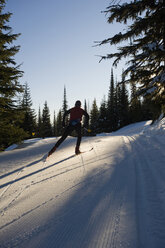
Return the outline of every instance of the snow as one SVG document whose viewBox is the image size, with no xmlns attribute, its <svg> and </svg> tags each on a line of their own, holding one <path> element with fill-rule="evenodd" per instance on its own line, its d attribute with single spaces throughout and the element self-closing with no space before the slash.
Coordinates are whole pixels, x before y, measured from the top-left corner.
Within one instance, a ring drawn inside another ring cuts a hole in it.
<svg viewBox="0 0 165 248">
<path fill-rule="evenodd" d="M 87 151 L 78 156 L 73 155 L 76 139 L 72 137 L 68 137 L 58 150 L 52 155 L 46 163 L 42 162 L 45 155 L 58 139 L 54 138 L 40 139 L 24 144 L 23 148 L 0 152 L 0 212 L 1 216 L 0 227 L 0 247 L 39 248 L 53 247 L 58 248 L 100 248 L 104 247 L 117 248 L 165 248 L 165 242 L 165 134 L 165 118 L 150 126 L 151 121 L 132 124 L 108 135 L 103 134 L 95 137 L 87 137 L 82 139 L 81 151 Z M 91 147 L 93 151 L 88 151 Z"/>
<path fill-rule="evenodd" d="M 7 150 L 4 151 L 10 151 L 17 148 L 19 146 L 16 144 L 14 144 L 12 145 L 5 149 Z"/>
<path fill-rule="evenodd" d="M 42 139 L 40 138 L 34 138 L 32 139 L 28 139 L 23 141 L 20 145 L 18 144 L 14 144 L 5 149 L 5 151 L 10 151 L 14 149 L 19 148 L 21 145 L 21 147 L 24 146 L 24 147 L 27 146 L 23 144 L 27 144 L 31 145 L 29 144 L 34 143 Z"/>
</svg>

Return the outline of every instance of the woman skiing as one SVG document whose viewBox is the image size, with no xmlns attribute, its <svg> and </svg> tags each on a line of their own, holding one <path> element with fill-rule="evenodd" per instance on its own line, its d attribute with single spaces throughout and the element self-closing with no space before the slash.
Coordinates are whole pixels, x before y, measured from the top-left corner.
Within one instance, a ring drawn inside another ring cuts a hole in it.
<svg viewBox="0 0 165 248">
<path fill-rule="evenodd" d="M 65 126 L 65 119 L 68 114 L 70 114 L 70 117 L 68 126 L 66 127 L 62 136 L 57 142 L 51 150 L 49 151 L 48 156 L 49 157 L 52 153 L 56 151 L 56 150 L 60 145 L 74 129 L 77 133 L 77 141 L 75 150 L 75 154 L 79 154 L 81 153 L 79 149 L 80 148 L 81 138 L 81 124 L 83 114 L 85 117 L 85 125 L 83 126 L 88 126 L 89 118 L 89 116 L 87 112 L 81 108 L 81 102 L 78 100 L 77 100 L 74 107 L 65 112 L 63 118 L 63 122 L 62 124 L 64 128 Z"/>
</svg>

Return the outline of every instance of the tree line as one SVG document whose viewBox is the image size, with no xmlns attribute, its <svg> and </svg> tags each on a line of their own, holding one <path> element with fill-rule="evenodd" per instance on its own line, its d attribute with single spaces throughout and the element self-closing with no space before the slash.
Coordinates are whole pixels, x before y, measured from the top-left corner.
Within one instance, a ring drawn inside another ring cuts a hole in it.
<svg viewBox="0 0 165 248">
<path fill-rule="evenodd" d="M 131 85 L 130 94 L 124 80 L 119 83 L 114 81 L 113 69 L 111 70 L 109 90 L 107 96 L 108 97 L 104 97 L 99 107 L 96 99 L 94 99 L 89 110 L 87 107 L 87 102 L 85 98 L 83 109 L 88 112 L 90 117 L 89 122 L 90 135 L 95 135 L 99 133 L 106 132 L 111 132 L 115 131 L 128 124 L 153 118 L 153 113 L 150 108 L 149 102 L 144 98 L 140 98 L 137 94 L 137 90 L 134 84 Z M 29 85 L 26 83 L 24 87 L 24 93 L 19 107 L 22 111 L 23 116 L 22 122 L 20 126 L 27 134 L 27 138 L 38 137 L 44 138 L 46 137 L 61 136 L 63 128 L 62 126 L 63 116 L 66 110 L 68 110 L 68 104 L 66 91 L 66 87 L 64 87 L 64 93 L 63 100 L 61 108 L 56 115 L 54 110 L 53 122 L 51 120 L 50 111 L 46 100 L 44 104 L 42 110 L 39 106 L 38 115 L 32 107 L 32 102 Z M 84 135 L 88 135 L 87 134 L 84 130 Z"/>
<path fill-rule="evenodd" d="M 114 66 L 117 66 L 118 62 L 123 58 L 127 58 L 128 66 L 123 72 L 120 82 L 115 82 L 113 73 L 113 69 L 111 70 L 109 91 L 106 97 L 104 97 L 99 107 L 95 98 L 89 111 L 87 108 L 86 100 L 84 100 L 84 109 L 90 112 L 90 128 L 92 131 L 92 135 L 103 132 L 112 132 L 130 123 L 150 119 L 156 120 L 160 114 L 165 114 L 165 30 L 165 0 L 155 0 L 151 1 L 145 0 L 138 0 L 132 2 L 121 4 L 120 1 L 108 6 L 105 12 L 108 17 L 108 23 L 118 22 L 126 24 L 128 28 L 121 32 L 97 44 L 102 45 L 109 43 L 111 45 L 117 45 L 125 41 L 125 45 L 118 47 L 118 52 L 112 53 L 102 57 L 101 59 L 114 59 Z M 67 103 L 66 88 L 64 88 L 64 97 L 62 107 L 56 116 L 54 112 L 53 123 L 51 123 L 50 117 L 50 113 L 47 101 L 44 104 L 43 109 L 39 108 L 37 115 L 33 107 L 28 84 L 21 85 L 19 80 L 24 75 L 19 66 L 15 61 L 14 57 L 19 51 L 20 47 L 12 44 L 20 34 L 13 34 L 12 29 L 8 24 L 12 13 L 4 13 L 4 9 L 6 4 L 6 0 L 0 0 L 0 150 L 4 150 L 8 146 L 14 143 L 19 142 L 26 138 L 37 137 L 48 137 L 61 135 L 62 129 L 62 120 L 64 112 L 68 107 Z M 130 95 L 127 88 L 129 84 L 130 90 Z M 130 18 L 132 23 L 127 25 Z"/>
</svg>

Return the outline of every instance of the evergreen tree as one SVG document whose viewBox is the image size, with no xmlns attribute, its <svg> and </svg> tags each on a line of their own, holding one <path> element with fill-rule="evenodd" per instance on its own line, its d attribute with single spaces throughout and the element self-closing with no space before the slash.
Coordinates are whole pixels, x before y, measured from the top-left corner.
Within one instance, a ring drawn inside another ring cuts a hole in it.
<svg viewBox="0 0 165 248">
<path fill-rule="evenodd" d="M 94 99 L 92 106 L 92 108 L 90 114 L 90 126 L 92 130 L 93 133 L 97 133 L 98 131 L 98 125 L 99 111 L 97 106 L 96 99 Z"/>
<path fill-rule="evenodd" d="M 87 109 L 87 103 L 85 98 L 84 105 L 84 109 L 87 113 L 88 112 Z M 83 116 L 83 124 L 85 124 L 85 120 L 86 120 L 85 116 Z"/>
<path fill-rule="evenodd" d="M 121 111 L 120 116 L 120 127 L 122 127 L 129 124 L 129 109 L 128 94 L 126 87 L 125 80 L 124 82 L 124 77 L 122 78 L 121 89 L 121 93 L 120 97 L 121 95 L 120 102 Z"/>
<path fill-rule="evenodd" d="M 116 115 L 115 102 L 114 95 L 115 97 L 114 81 L 113 70 L 111 70 L 111 74 L 110 85 L 108 97 L 107 106 L 107 111 L 108 127 L 108 131 L 110 132 L 116 130 Z"/>
<path fill-rule="evenodd" d="M 107 124 L 107 103 L 105 97 L 105 95 L 101 103 L 99 111 L 98 126 L 98 131 L 99 133 L 103 132 L 107 132 L 108 127 Z"/>
<path fill-rule="evenodd" d="M 82 135 L 84 136 L 88 136 L 89 134 L 87 130 L 86 129 L 82 129 Z M 85 98 L 84 103 L 84 109 L 87 113 L 87 103 Z M 84 115 L 83 117 L 83 121 L 82 122 L 84 127 L 84 124 L 86 124 L 85 121 L 86 119 Z"/>
<path fill-rule="evenodd" d="M 64 85 L 64 95 L 63 100 L 62 113 L 63 114 L 67 111 L 68 107 L 67 100 L 66 92 L 66 88 Z"/>
<path fill-rule="evenodd" d="M 11 144 L 15 142 L 21 141 L 26 135 L 25 131 L 20 127 L 22 116 L 22 112 L 19 108 L 18 104 L 17 97 L 23 90 L 22 86 L 19 83 L 19 79 L 23 73 L 16 64 L 14 57 L 19 50 L 19 46 L 12 46 L 13 41 L 17 39 L 20 34 L 11 34 L 12 28 L 5 24 L 10 21 L 9 20 L 12 14 L 10 13 L 2 13 L 5 7 L 6 1 L 4 0 L 0 0 L 0 59 L 0 149 L 3 149 Z"/>
<path fill-rule="evenodd" d="M 50 113 L 47 103 L 47 101 L 45 101 L 43 110 L 42 115 L 42 134 L 43 138 L 47 137 L 51 137 L 52 135 L 52 128 L 50 118 Z"/>
<path fill-rule="evenodd" d="M 24 113 L 24 117 L 23 122 L 21 126 L 29 135 L 29 138 L 33 137 L 35 132 L 36 132 L 36 114 L 34 109 L 32 109 L 32 101 L 30 93 L 30 90 L 28 85 L 26 82 L 24 89 L 24 93 L 22 103 L 22 108 Z"/>
<path fill-rule="evenodd" d="M 156 107 L 155 103 L 153 106 L 152 104 L 147 97 L 146 95 L 145 97 L 143 97 L 141 105 L 142 111 L 142 120 L 153 120 L 153 121 L 157 119 L 158 119 L 159 115 L 159 111 L 156 111 L 155 107 Z M 157 114 L 157 115 L 154 114 L 158 113 Z"/>
<path fill-rule="evenodd" d="M 60 109 L 57 115 L 56 128 L 57 126 L 57 136 L 61 136 L 62 134 L 62 127 L 63 129 L 62 125 L 63 116 L 62 118 L 62 112 Z"/>
<path fill-rule="evenodd" d="M 57 130 L 56 119 L 55 112 L 54 110 L 54 114 L 53 125 L 53 136 L 57 136 Z"/>
<path fill-rule="evenodd" d="M 67 98 L 66 93 L 66 88 L 64 85 L 64 95 L 62 109 L 62 119 L 64 114 L 67 110 L 68 108 Z M 66 124 L 68 124 L 68 118 L 67 116 L 65 120 Z"/>
<path fill-rule="evenodd" d="M 108 22 L 113 23 L 114 21 L 128 25 L 130 19 L 132 24 L 129 24 L 127 29 L 123 29 L 123 31 L 101 42 L 100 45 L 108 43 L 111 45 L 116 45 L 127 41 L 127 44 L 118 47 L 118 52 L 108 54 L 107 56 L 103 56 L 102 59 L 107 58 L 115 58 L 114 65 L 117 65 L 120 60 L 124 58 L 128 58 L 128 66 L 124 72 L 127 77 L 127 82 L 132 82 L 140 85 L 140 89 L 139 94 L 148 96 L 148 98 L 153 104 L 157 105 L 157 109 L 159 109 L 159 114 L 164 109 L 165 101 L 165 28 L 165 0 L 155 0 L 151 1 L 145 0 L 138 0 L 134 1 L 131 1 L 127 3 L 110 5 L 105 12 L 108 16 Z M 132 70 L 134 73 L 132 78 L 131 74 Z"/>
<path fill-rule="evenodd" d="M 140 121 L 142 121 L 142 113 L 141 102 L 139 96 L 137 95 L 137 91 L 136 86 L 132 81 L 131 86 L 131 98 L 129 111 L 130 121 L 132 123 Z"/>
<path fill-rule="evenodd" d="M 84 105 L 84 109 L 87 113 L 87 103 L 85 98 Z"/>
<path fill-rule="evenodd" d="M 37 127 L 37 135 L 38 137 L 42 137 L 42 123 L 41 110 L 39 106 L 38 116 Z"/>
<path fill-rule="evenodd" d="M 122 123 L 122 115 L 123 117 L 122 108 L 123 108 L 121 99 L 123 98 L 121 97 L 122 93 L 121 84 L 116 82 L 116 88 L 115 92 L 116 94 L 115 99 L 115 103 L 117 111 L 117 129 L 121 127 L 122 126 L 121 121 Z"/>
<path fill-rule="evenodd" d="M 117 86 L 117 81 L 116 79 L 116 84 L 114 86 L 114 118 L 113 116 L 114 120 L 114 125 L 113 123 L 114 126 L 114 130 L 113 128 L 114 131 L 118 129 L 119 127 L 119 117 L 118 102 L 118 94 L 117 89 L 118 91 Z"/>
</svg>

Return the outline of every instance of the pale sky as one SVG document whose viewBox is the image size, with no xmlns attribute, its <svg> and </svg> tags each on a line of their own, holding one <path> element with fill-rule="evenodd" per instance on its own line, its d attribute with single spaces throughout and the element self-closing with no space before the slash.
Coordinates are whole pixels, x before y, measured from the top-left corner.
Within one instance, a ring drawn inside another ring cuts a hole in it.
<svg viewBox="0 0 165 248">
<path fill-rule="evenodd" d="M 26 81 L 30 87 L 33 106 L 38 114 L 39 105 L 42 110 L 45 99 L 48 104 L 52 119 L 54 110 L 58 112 L 62 105 L 64 89 L 64 84 L 66 87 L 67 99 L 69 107 L 73 106 L 76 100 L 81 100 L 84 107 L 84 98 L 91 105 L 95 97 L 99 107 L 104 95 L 107 96 L 109 87 L 111 67 L 113 61 L 109 60 L 105 60 L 100 63 L 98 55 L 104 55 L 114 51 L 115 47 L 106 46 L 94 47 L 96 41 L 100 41 L 113 35 L 122 30 L 121 24 L 108 24 L 106 16 L 100 11 L 104 11 L 111 1 L 109 0 L 20 0 L 8 0 L 5 11 L 9 11 L 13 14 L 8 25 L 13 28 L 13 33 L 21 33 L 20 37 L 13 44 L 22 46 L 19 53 L 15 57 L 17 63 L 22 65 L 20 69 L 24 71 L 24 75 L 20 80 L 23 85 Z M 114 69 L 114 76 L 120 80 L 123 66 L 120 64 L 117 69 Z"/>
</svg>

